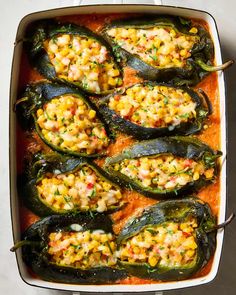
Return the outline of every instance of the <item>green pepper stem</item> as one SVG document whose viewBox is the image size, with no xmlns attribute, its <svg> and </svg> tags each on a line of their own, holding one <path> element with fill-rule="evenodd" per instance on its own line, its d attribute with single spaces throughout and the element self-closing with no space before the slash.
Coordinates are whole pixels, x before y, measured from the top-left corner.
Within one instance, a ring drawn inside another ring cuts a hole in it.
<svg viewBox="0 0 236 295">
<path fill-rule="evenodd" d="M 30 245 L 38 245 L 39 243 L 39 242 L 24 240 L 22 241 L 20 241 L 15 244 L 10 250 L 11 252 L 15 252 L 17 249 L 23 247 L 21 246 Z"/>
<path fill-rule="evenodd" d="M 208 96 L 202 89 L 198 89 L 198 91 L 202 96 L 203 97 L 208 109 L 208 115 L 211 115 L 213 112 L 213 110 L 211 102 Z"/>
<path fill-rule="evenodd" d="M 213 72 L 226 69 L 227 68 L 233 64 L 234 62 L 234 60 L 230 60 L 223 64 L 218 66 L 214 66 L 208 65 L 201 60 L 199 59 L 197 59 L 196 62 L 202 69 L 208 72 Z"/>
<path fill-rule="evenodd" d="M 19 104 L 23 102 L 27 101 L 30 99 L 28 97 L 24 97 L 20 99 L 15 102 L 14 109 L 16 112 L 16 108 L 18 105 Z"/>
<path fill-rule="evenodd" d="M 229 224 L 230 222 L 231 224 L 231 222 L 235 217 L 235 213 L 231 213 L 231 214 L 226 221 L 216 226 L 216 228 L 217 230 L 221 228 L 223 228 Z"/>
<path fill-rule="evenodd" d="M 231 214 L 226 221 L 213 227 L 212 228 L 207 230 L 206 233 L 208 233 L 212 232 L 216 230 L 218 230 L 225 227 L 226 226 L 230 223 L 231 223 L 231 222 L 234 218 L 235 217 L 235 213 L 231 213 Z"/>
</svg>

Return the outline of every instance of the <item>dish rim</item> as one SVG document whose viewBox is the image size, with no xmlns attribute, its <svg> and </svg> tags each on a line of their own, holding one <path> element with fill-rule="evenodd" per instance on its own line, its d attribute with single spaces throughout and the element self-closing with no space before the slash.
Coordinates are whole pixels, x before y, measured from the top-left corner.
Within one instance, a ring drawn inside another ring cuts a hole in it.
<svg viewBox="0 0 236 295">
<path fill-rule="evenodd" d="M 17 86 L 14 85 L 14 76 L 18 76 L 14 72 L 17 61 L 16 54 L 20 51 L 18 47 L 21 39 L 22 38 L 18 38 L 25 29 L 28 24 L 38 19 L 48 18 L 47 14 L 52 14 L 56 13 L 55 17 L 61 15 L 86 14 L 93 14 L 90 12 L 81 12 L 80 10 L 89 8 L 90 11 L 94 8 L 105 8 L 109 11 L 104 12 L 104 14 L 115 8 L 119 8 L 115 13 L 123 13 L 119 11 L 128 7 L 130 13 L 134 13 L 131 8 L 145 7 L 144 13 L 155 14 L 163 14 L 162 10 L 170 10 L 167 14 L 178 15 L 183 12 L 188 12 L 199 13 L 203 16 L 208 17 L 212 23 L 212 27 L 208 22 L 215 49 L 215 59 L 219 64 L 222 63 L 221 54 L 221 47 L 218 29 L 214 17 L 207 11 L 191 8 L 169 5 L 139 4 L 97 4 L 93 5 L 82 5 L 77 7 L 73 6 L 44 10 L 27 14 L 19 22 L 17 30 L 13 55 L 11 71 L 9 110 L 10 108 L 9 125 L 9 156 L 10 178 L 10 195 L 11 217 L 11 224 L 14 243 L 19 235 L 16 229 L 17 218 L 15 215 L 17 208 L 14 206 L 18 203 L 15 185 L 16 170 L 12 169 L 16 158 L 15 144 L 15 140 L 13 131 L 16 131 L 16 121 L 13 109 L 16 97 L 15 93 Z M 15 254 L 19 273 L 22 280 L 28 285 L 38 287 L 49 289 L 71 291 L 80 292 L 78 291 L 93 292 L 137 292 L 162 291 L 195 286 L 211 282 L 215 277 L 217 273 L 221 256 L 224 231 L 222 228 L 217 234 L 217 245 L 210 272 L 206 276 L 190 279 L 180 281 L 149 284 L 120 284 L 98 285 L 81 285 L 57 283 L 44 281 L 40 279 L 36 279 L 29 275 L 28 279 L 23 272 L 27 272 L 26 267 L 22 262 L 20 251 Z M 221 185 L 220 194 L 218 220 L 220 222 L 224 222 L 227 197 L 226 157 L 227 145 L 227 121 L 225 109 L 225 85 L 224 72 L 218 73 L 218 87 L 220 106 L 220 144 L 223 151 L 223 155 L 220 180 Z M 153 8 L 153 11 L 147 12 L 148 8 Z M 62 13 L 58 13 L 65 11 L 69 14 Z M 214 39 L 212 30 L 214 28 Z M 177 14 L 172 12 L 179 11 Z M 102 14 L 101 11 L 96 14 Z"/>
</svg>

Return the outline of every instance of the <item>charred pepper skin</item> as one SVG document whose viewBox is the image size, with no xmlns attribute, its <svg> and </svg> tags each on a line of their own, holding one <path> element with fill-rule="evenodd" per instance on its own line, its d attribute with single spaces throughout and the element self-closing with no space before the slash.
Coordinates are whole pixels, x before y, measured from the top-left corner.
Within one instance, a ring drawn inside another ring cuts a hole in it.
<svg viewBox="0 0 236 295">
<path fill-rule="evenodd" d="M 72 82 L 62 78 L 58 78 L 55 68 L 51 62 L 47 53 L 44 47 L 44 42 L 48 39 L 54 38 L 61 34 L 66 34 L 90 38 L 97 42 L 103 46 L 105 46 L 108 51 L 112 61 L 120 71 L 121 79 L 123 79 L 123 73 L 121 68 L 117 62 L 115 56 L 111 47 L 109 43 L 101 36 L 95 33 L 86 27 L 77 25 L 70 23 L 65 23 L 61 24 L 49 19 L 46 20 L 35 22 L 33 26 L 28 31 L 27 38 L 25 41 L 25 47 L 29 57 L 31 64 L 38 70 L 41 75 L 50 80 L 54 82 L 63 83 L 81 90 L 87 94 L 96 96 L 105 95 L 109 93 L 113 92 L 113 90 L 101 91 L 100 92 L 92 91 L 85 87 L 79 82 Z"/>
<path fill-rule="evenodd" d="M 213 168 L 216 176 L 218 168 L 217 159 L 223 154 L 219 151 L 214 151 L 207 145 L 193 137 L 188 137 L 176 136 L 174 137 L 165 137 L 149 140 L 139 142 L 132 145 L 119 154 L 112 157 L 107 158 L 105 162 L 104 168 L 118 184 L 125 186 L 128 189 L 132 189 L 148 197 L 156 199 L 160 199 L 173 198 L 177 196 L 182 196 L 194 191 L 196 191 L 212 182 L 212 180 L 208 180 L 203 176 L 196 181 L 192 181 L 183 186 L 178 189 L 167 190 L 155 189 L 149 187 L 145 187 L 139 182 L 134 180 L 118 171 L 115 171 L 112 165 L 126 159 L 133 159 L 145 156 L 153 157 L 153 156 L 169 154 L 178 157 L 199 161 L 203 161 L 206 167 Z"/>
<path fill-rule="evenodd" d="M 209 101 L 208 97 L 204 96 L 204 101 L 198 93 L 191 89 L 187 87 L 181 87 L 175 86 L 168 84 L 162 83 L 146 82 L 139 84 L 135 84 L 131 86 L 100 99 L 97 103 L 99 110 L 107 124 L 115 130 L 131 135 L 136 138 L 140 140 L 145 140 L 159 137 L 163 136 L 180 135 L 190 135 L 199 132 L 202 128 L 205 120 L 210 113 Z M 167 127 L 158 127 L 154 128 L 146 127 L 136 124 L 122 117 L 113 110 L 109 108 L 108 104 L 110 98 L 116 95 L 121 95 L 128 91 L 126 90 L 136 86 L 147 86 L 152 87 L 159 86 L 163 86 L 175 89 L 180 89 L 189 94 L 194 102 L 196 103 L 196 118 L 193 119 L 187 122 L 183 122 L 177 125 L 171 125 Z M 206 107 L 203 102 L 207 100 Z"/>
<path fill-rule="evenodd" d="M 40 197 L 36 185 L 48 174 L 55 175 L 67 173 L 73 173 L 79 170 L 84 167 L 89 167 L 100 177 L 118 188 L 118 186 L 112 183 L 107 173 L 93 162 L 88 160 L 84 158 L 78 158 L 61 155 L 57 153 L 41 154 L 37 153 L 25 166 L 25 173 L 18 178 L 18 190 L 22 199 L 23 199 L 25 206 L 31 210 L 37 215 L 43 217 L 55 214 L 59 214 L 78 213 L 82 211 L 78 208 L 75 208 L 70 210 L 56 209 L 42 201 Z M 119 205 L 114 205 L 109 208 L 105 213 L 110 213 L 120 209 L 124 206 L 124 202 L 120 202 Z"/>
<path fill-rule="evenodd" d="M 151 81 L 166 82 L 180 86 L 186 85 L 191 86 L 198 84 L 210 72 L 224 69 L 231 65 L 234 61 L 231 60 L 220 66 L 214 66 L 212 62 L 214 58 L 214 46 L 210 35 L 202 26 L 197 26 L 198 32 L 195 36 L 199 36 L 200 40 L 198 43 L 195 43 L 191 51 L 191 57 L 188 58 L 184 67 L 157 68 L 143 61 L 138 55 L 132 54 L 114 42 L 107 32 L 109 29 L 122 27 L 125 28 L 133 28 L 146 29 L 154 27 L 170 27 L 173 29 L 186 35 L 194 35 L 189 32 L 191 28 L 191 21 L 183 18 L 169 15 L 147 16 L 141 16 L 143 17 L 117 20 L 113 21 L 103 29 L 103 36 L 111 45 L 118 59 L 125 65 L 127 65 L 136 70 L 138 75 L 144 79 Z"/>
<path fill-rule="evenodd" d="M 77 152 L 62 148 L 53 144 L 46 139 L 42 133 L 40 128 L 37 122 L 37 118 L 36 114 L 37 110 L 41 108 L 53 99 L 59 96 L 69 94 L 77 96 L 86 104 L 89 109 L 96 111 L 96 115 L 98 119 L 102 124 L 106 132 L 108 138 L 112 138 L 111 133 L 107 125 L 95 104 L 89 100 L 89 99 L 84 93 L 77 89 L 68 86 L 55 83 L 45 82 L 39 82 L 27 86 L 24 93 L 22 94 L 22 98 L 16 102 L 16 109 L 19 120 L 23 128 L 30 130 L 35 129 L 38 134 L 43 141 L 50 147 L 54 150 L 60 153 L 66 154 L 77 157 L 85 157 L 92 158 L 102 156 L 104 155 L 101 153 L 97 153 L 89 154 L 82 152 Z"/>
<path fill-rule="evenodd" d="M 53 231 L 66 230 L 72 224 L 78 224 L 82 226 L 84 230 L 93 230 L 100 229 L 113 234 L 111 218 L 103 214 L 94 214 L 92 218 L 88 212 L 87 214 L 83 213 L 83 214 L 55 215 L 42 219 L 29 227 L 23 235 L 22 246 L 22 257 L 25 262 L 38 276 L 44 280 L 49 281 L 76 284 L 105 284 L 113 282 L 126 277 L 127 275 L 126 271 L 120 268 L 104 267 L 98 267 L 85 270 L 76 268 L 58 266 L 50 262 L 47 252 L 47 247 L 48 235 Z"/>
<path fill-rule="evenodd" d="M 193 217 L 197 219 L 198 226 L 196 230 L 197 257 L 194 263 L 188 267 L 175 267 L 177 268 L 166 267 L 159 265 L 152 267 L 150 265 L 142 263 L 132 263 L 120 261 L 120 265 L 126 269 L 128 273 L 138 277 L 167 281 L 187 279 L 193 275 L 203 267 L 204 267 L 214 253 L 216 245 L 216 228 L 215 230 L 216 223 L 208 204 L 204 203 L 199 199 L 192 197 L 187 197 L 183 199 L 177 199 L 162 201 L 144 210 L 140 217 L 130 219 L 122 230 L 117 239 L 119 245 L 129 238 L 137 234 L 148 226 L 156 225 L 160 225 L 166 222 L 173 222 L 180 223 L 185 221 L 189 217 Z"/>
</svg>

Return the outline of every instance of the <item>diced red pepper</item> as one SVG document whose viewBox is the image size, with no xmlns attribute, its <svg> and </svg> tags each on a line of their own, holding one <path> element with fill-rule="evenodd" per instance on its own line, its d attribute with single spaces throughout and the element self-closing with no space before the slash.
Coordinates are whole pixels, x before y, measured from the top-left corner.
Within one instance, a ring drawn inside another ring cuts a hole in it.
<svg viewBox="0 0 236 295">
<path fill-rule="evenodd" d="M 119 101 L 120 97 L 119 95 L 115 95 L 114 98 L 115 101 Z"/>
<path fill-rule="evenodd" d="M 87 187 L 88 189 L 92 189 L 94 186 L 94 184 L 92 183 L 88 183 Z"/>
<path fill-rule="evenodd" d="M 106 135 L 106 132 L 105 128 L 103 128 L 101 129 L 102 133 Z"/>
<path fill-rule="evenodd" d="M 74 106 L 70 108 L 70 111 L 72 115 L 75 115 L 76 111 L 76 108 Z"/>
<path fill-rule="evenodd" d="M 186 232 L 183 232 L 183 234 L 186 238 L 187 237 L 191 236 L 191 234 Z"/>
<path fill-rule="evenodd" d="M 177 177 L 175 176 L 171 176 L 170 179 L 170 181 L 175 182 Z"/>
<path fill-rule="evenodd" d="M 187 168 L 185 167 L 190 167 L 192 163 L 192 160 L 190 159 L 186 159 L 184 162 L 184 167 Z"/>
<path fill-rule="evenodd" d="M 57 245 L 57 242 L 55 241 L 50 241 L 49 244 L 49 246 L 54 247 L 58 246 Z"/>
</svg>

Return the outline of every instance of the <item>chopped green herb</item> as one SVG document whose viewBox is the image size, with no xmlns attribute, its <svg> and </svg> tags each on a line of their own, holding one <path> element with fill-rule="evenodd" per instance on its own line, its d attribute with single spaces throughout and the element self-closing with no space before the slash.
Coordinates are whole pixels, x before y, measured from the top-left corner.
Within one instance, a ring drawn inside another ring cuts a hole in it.
<svg viewBox="0 0 236 295">
<path fill-rule="evenodd" d="M 76 245 L 72 244 L 69 246 L 71 246 L 77 250 L 81 249 L 81 245 Z"/>
<path fill-rule="evenodd" d="M 149 57 L 155 61 L 157 61 L 157 56 L 155 56 L 149 55 Z"/>
<path fill-rule="evenodd" d="M 150 228 L 145 229 L 152 234 L 156 234 L 156 231 Z"/>
<path fill-rule="evenodd" d="M 94 213 L 91 211 L 89 211 L 89 213 L 92 219 L 93 217 L 94 219 Z"/>
<path fill-rule="evenodd" d="M 149 84 L 147 84 L 147 88 L 148 86 L 149 90 L 153 90 L 154 88 L 155 87 Z"/>
<path fill-rule="evenodd" d="M 95 184 L 91 193 L 90 198 L 92 198 L 96 196 L 96 187 Z"/>
<path fill-rule="evenodd" d="M 52 119 L 49 115 L 47 111 L 45 109 L 45 113 L 48 120 L 52 120 Z"/>
<path fill-rule="evenodd" d="M 58 40 L 58 37 L 57 36 L 53 36 L 51 39 L 54 44 L 56 44 Z"/>
<path fill-rule="evenodd" d="M 113 50 L 115 51 L 121 48 L 121 45 L 117 44 L 113 46 Z"/>
<path fill-rule="evenodd" d="M 173 235 L 174 231 L 173 233 L 173 230 L 171 230 L 167 229 L 168 234 Z"/>
<path fill-rule="evenodd" d="M 117 77 L 117 83 L 119 84 L 123 82 L 122 80 L 123 79 L 119 77 L 118 79 Z"/>
<path fill-rule="evenodd" d="M 168 103 L 168 98 L 166 97 L 165 96 L 163 101 L 166 106 Z"/>
<path fill-rule="evenodd" d="M 87 174 L 85 172 L 82 166 L 81 170 L 82 174 L 85 175 Z"/>
<path fill-rule="evenodd" d="M 111 254 L 113 254 L 113 252 L 111 248 L 110 243 L 107 241 L 106 243 L 109 249 Z"/>
<path fill-rule="evenodd" d="M 182 115 L 179 115 L 180 118 L 187 118 L 185 119 L 189 118 L 189 115 L 191 114 L 188 113 L 186 113 Z"/>
<path fill-rule="evenodd" d="M 65 197 L 64 195 L 64 199 L 67 203 L 71 201 L 72 200 L 72 196 L 70 196 L 66 195 Z"/>
<path fill-rule="evenodd" d="M 58 189 L 58 187 L 54 193 L 54 195 L 60 195 L 60 193 Z"/>
<path fill-rule="evenodd" d="M 88 83 L 84 82 L 83 81 L 83 86 L 85 89 L 89 89 L 89 87 Z"/>
</svg>

